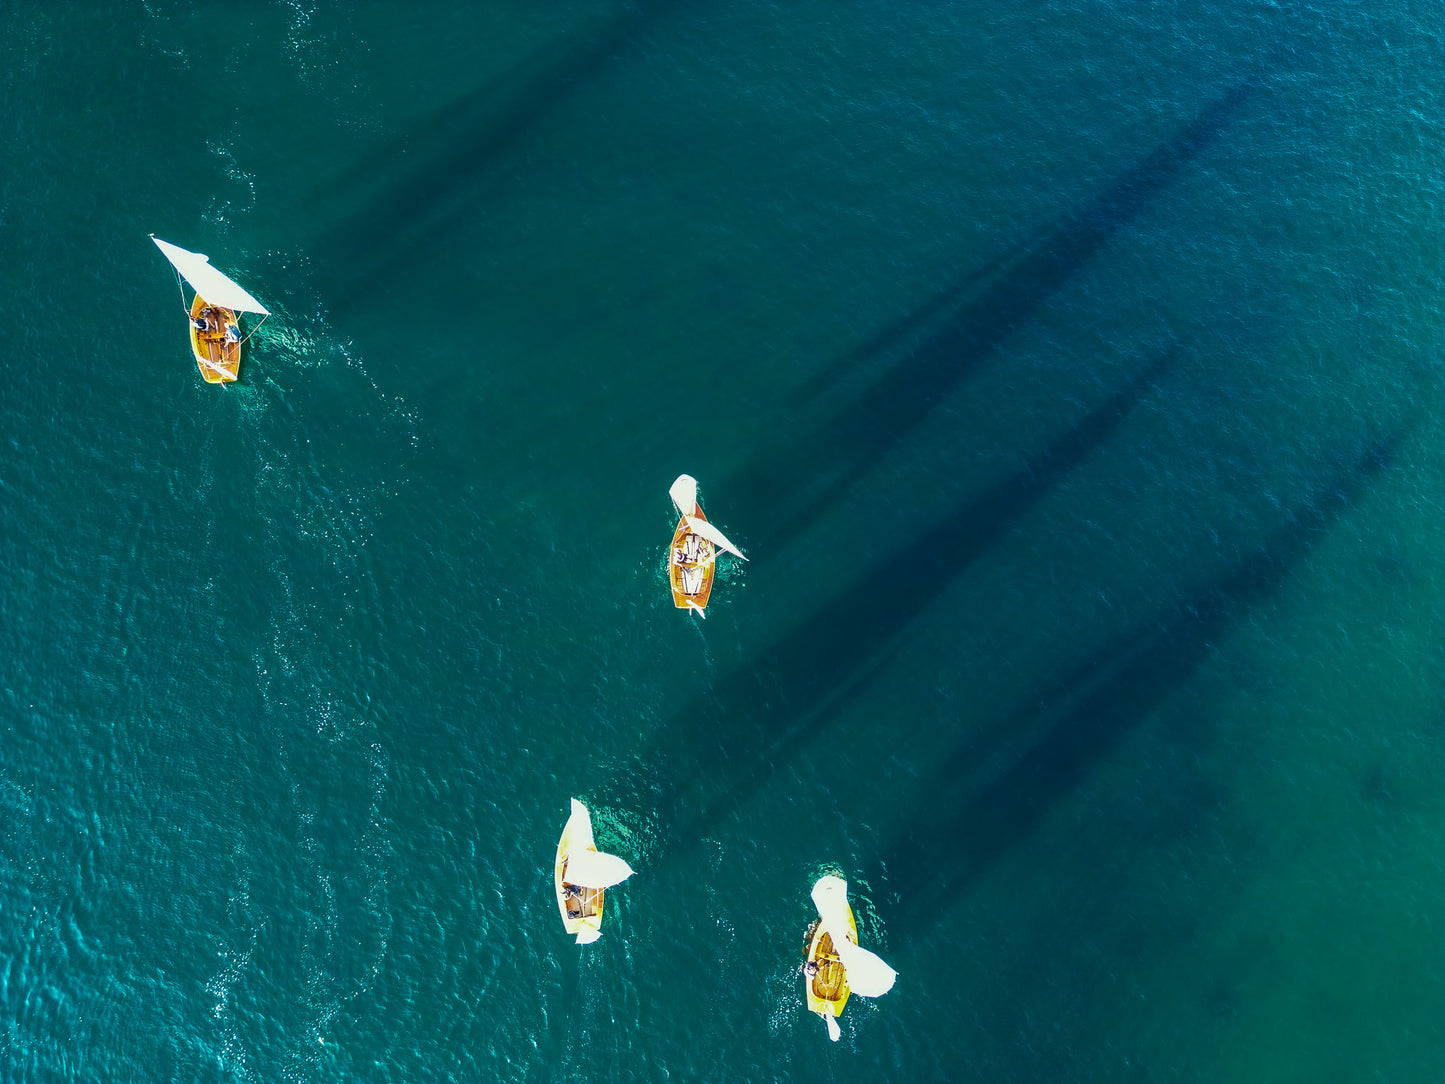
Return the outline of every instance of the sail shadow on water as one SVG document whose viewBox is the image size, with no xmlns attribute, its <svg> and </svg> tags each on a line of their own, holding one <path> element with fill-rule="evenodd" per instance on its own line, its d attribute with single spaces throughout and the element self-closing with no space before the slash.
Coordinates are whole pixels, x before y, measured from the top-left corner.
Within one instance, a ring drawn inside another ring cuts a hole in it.
<svg viewBox="0 0 1445 1084">
<path fill-rule="evenodd" d="M 794 539 L 831 506 L 876 462 L 899 444 L 1011 333 L 1082 269 L 1089 259 L 1129 224 L 1173 180 L 1217 139 L 1258 90 L 1254 83 L 1240 83 L 1209 104 L 1173 138 L 1149 154 L 1092 201 L 1061 217 L 1052 229 L 1041 230 L 1037 238 L 964 279 L 883 332 L 877 340 L 882 350 L 921 335 L 887 368 L 813 428 L 783 447 L 766 447 L 723 484 L 731 506 L 750 505 L 748 521 L 771 526 L 752 543 L 758 551 L 775 551 Z M 967 281 L 992 273 L 992 281 L 980 295 L 960 308 L 954 305 Z"/>
<path fill-rule="evenodd" d="M 408 133 L 367 156 L 343 177 L 322 188 L 310 202 L 328 203 L 362 191 L 359 206 L 319 240 L 316 250 L 331 272 L 338 275 L 347 296 L 366 295 L 406 269 L 430 244 L 454 231 L 459 216 L 475 213 L 480 179 L 567 99 L 577 95 L 624 55 L 633 39 L 651 18 L 664 14 L 677 0 L 636 0 L 600 24 L 574 29 L 561 42 L 553 41 L 510 72 L 488 81 L 438 110 Z M 380 186 L 367 186 L 368 179 L 400 171 L 400 177 Z M 384 232 L 373 228 L 379 222 L 387 224 Z"/>
<path fill-rule="evenodd" d="M 971 291 L 1012 267 L 1019 259 L 1036 246 L 1048 231 L 1042 227 L 1034 235 L 1016 243 L 1004 252 L 964 275 L 874 332 L 856 347 L 848 351 L 798 386 L 788 397 L 795 407 L 804 407 L 817 398 L 823 397 L 851 373 L 881 359 L 904 354 L 915 348 L 939 330 L 944 323 L 956 317 Z"/>
<path fill-rule="evenodd" d="M 1296 504 L 1281 527 L 1223 574 L 1200 585 L 1172 605 L 1096 651 L 1059 677 L 1040 700 L 1012 712 L 989 729 L 997 743 L 1012 735 L 1026 735 L 1012 762 L 981 782 L 972 768 L 988 751 L 972 740 L 932 774 L 908 829 L 898 834 L 880 856 L 871 876 L 888 885 L 894 902 L 889 925 L 898 937 L 923 937 L 942 916 L 936 900 L 963 889 L 1012 851 L 1136 729 L 1154 717 L 1162 702 L 1188 682 L 1230 630 L 1279 588 L 1392 459 L 1405 433 L 1401 428 L 1367 446 Z"/>
<path fill-rule="evenodd" d="M 711 691 L 685 706 L 662 731 L 661 744 L 652 758 L 664 818 L 682 841 L 705 834 L 705 827 L 740 804 L 821 729 L 839 695 L 852 691 L 920 613 L 1020 521 L 1051 489 L 1113 435 L 1140 400 L 1166 377 L 1177 356 L 1173 348 L 1161 352 L 1095 409 L 1015 471 L 938 522 L 912 542 L 872 568 L 843 593 L 819 607 L 807 620 L 767 646 L 749 663 L 727 672 Z M 714 745 L 705 771 L 697 768 L 697 748 L 704 741 Z M 700 799 L 688 792 L 699 782 L 719 782 L 719 789 Z M 869 638 L 856 635 L 860 623 L 875 631 Z M 776 682 L 763 689 L 762 673 Z M 819 689 L 834 690 L 820 703 Z"/>
</svg>

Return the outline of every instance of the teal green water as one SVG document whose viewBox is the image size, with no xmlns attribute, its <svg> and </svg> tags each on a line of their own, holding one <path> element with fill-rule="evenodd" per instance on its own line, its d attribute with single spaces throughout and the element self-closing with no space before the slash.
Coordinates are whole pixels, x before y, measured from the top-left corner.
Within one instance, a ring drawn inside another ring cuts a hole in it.
<svg viewBox="0 0 1445 1084">
<path fill-rule="evenodd" d="M 291 0 L 249 4 L 10 5 L 4 35 L 0 398 L 0 1080 L 1434 1081 L 1442 1076 L 1445 720 L 1440 315 L 1442 13 L 1431 4 L 857 3 L 665 0 L 417 5 Z M 208 254 L 272 308 L 233 387 L 205 386 L 189 356 L 175 282 L 148 233 Z M 805 1007 L 799 969 L 818 875 L 847 876 L 863 940 L 900 972 L 891 993 L 849 1002 L 837 1045 Z M 573 795 L 592 808 L 599 843 L 639 871 L 609 897 L 604 939 L 580 948 L 559 928 L 550 860 Z M 705 623 L 674 610 L 664 584 L 672 479 L 696 475 L 707 512 L 752 558 L 723 564 Z"/>
</svg>

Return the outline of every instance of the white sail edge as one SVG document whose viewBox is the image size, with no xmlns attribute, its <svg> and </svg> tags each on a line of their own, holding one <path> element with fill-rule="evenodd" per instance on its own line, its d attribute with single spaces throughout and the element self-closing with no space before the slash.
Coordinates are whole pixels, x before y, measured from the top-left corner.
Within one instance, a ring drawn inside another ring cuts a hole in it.
<svg viewBox="0 0 1445 1084">
<path fill-rule="evenodd" d="M 597 941 L 601 936 L 601 930 L 585 926 L 578 931 L 576 939 L 576 943 L 581 944 L 588 944 Z"/>
<path fill-rule="evenodd" d="M 166 258 L 201 297 L 211 304 L 228 309 L 265 315 L 269 315 L 269 310 L 240 285 L 210 264 L 208 255 L 191 251 L 162 240 L 152 234 L 151 238 Z"/>
<path fill-rule="evenodd" d="M 669 495 L 681 516 L 692 516 L 697 511 L 697 481 L 691 476 L 683 473 L 674 482 L 669 490 Z"/>
<path fill-rule="evenodd" d="M 716 546 L 741 558 L 747 560 L 746 556 L 713 525 L 707 521 L 685 514 L 684 518 L 690 531 L 701 536 L 711 542 Z"/>
<path fill-rule="evenodd" d="M 635 871 L 621 857 L 594 850 L 586 850 L 579 853 L 574 851 L 569 858 L 567 869 L 567 882 L 581 886 L 596 889 L 605 889 L 620 883 L 633 875 Z"/>
<path fill-rule="evenodd" d="M 834 935 L 833 943 L 844 969 L 850 989 L 855 993 L 867 997 L 880 997 L 891 989 L 897 977 L 896 971 L 873 952 L 855 944 L 846 937 L 840 938 Z"/>
<path fill-rule="evenodd" d="M 835 1017 L 830 1014 L 824 1014 L 824 1018 L 830 1040 L 834 1042 L 840 1041 L 841 1031 Z"/>
<path fill-rule="evenodd" d="M 595 846 L 589 810 L 580 802 L 574 798 L 570 800 L 570 815 L 563 833 L 570 838 L 570 852 L 573 857 Z"/>
<path fill-rule="evenodd" d="M 846 932 L 848 925 L 847 883 L 843 879 L 833 875 L 825 875 L 818 880 L 811 891 L 811 897 L 821 918 L 830 929 L 840 928 Z"/>
</svg>

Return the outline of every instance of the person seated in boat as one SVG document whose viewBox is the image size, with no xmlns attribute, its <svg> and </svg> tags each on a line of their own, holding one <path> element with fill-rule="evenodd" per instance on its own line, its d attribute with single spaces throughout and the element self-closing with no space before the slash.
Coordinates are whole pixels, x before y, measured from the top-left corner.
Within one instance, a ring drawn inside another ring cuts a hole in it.
<svg viewBox="0 0 1445 1084">
<path fill-rule="evenodd" d="M 680 566 L 682 566 L 688 563 L 686 551 L 682 548 L 678 548 L 674 554 L 674 563 Z"/>
<path fill-rule="evenodd" d="M 576 885 L 564 883 L 562 887 L 562 891 L 565 899 L 574 899 L 581 895 L 580 890 Z"/>
<path fill-rule="evenodd" d="M 193 323 L 196 330 L 203 333 L 209 331 L 211 327 L 210 321 L 207 314 L 210 310 L 205 310 L 201 316 L 194 318 Z"/>
<path fill-rule="evenodd" d="M 567 917 L 570 919 L 578 919 L 582 917 L 582 912 L 580 909 L 568 908 L 567 913 Z"/>
<path fill-rule="evenodd" d="M 803 970 L 806 976 L 811 979 L 817 976 L 819 969 L 818 964 L 812 960 L 808 960 L 804 965 Z"/>
<path fill-rule="evenodd" d="M 224 341 L 228 344 L 238 343 L 240 340 L 239 330 L 236 324 L 233 323 L 225 325 L 224 336 Z"/>
</svg>

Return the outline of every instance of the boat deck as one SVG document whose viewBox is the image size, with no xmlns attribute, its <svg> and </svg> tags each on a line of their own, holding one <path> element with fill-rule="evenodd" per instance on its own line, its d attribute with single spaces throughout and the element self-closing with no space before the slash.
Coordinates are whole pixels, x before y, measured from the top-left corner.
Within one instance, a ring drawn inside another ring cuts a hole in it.
<svg viewBox="0 0 1445 1084">
<path fill-rule="evenodd" d="M 716 553 L 712 542 L 688 530 L 686 518 L 679 518 L 669 553 L 669 580 L 675 606 L 681 609 L 695 608 L 701 610 L 706 608 L 712 588 L 716 564 Z M 696 517 L 706 520 L 699 508 Z"/>
<path fill-rule="evenodd" d="M 575 919 L 588 919 L 600 915 L 602 908 L 603 890 L 574 885 L 565 880 L 565 866 L 562 884 L 563 897 L 567 902 L 567 917 Z"/>
<path fill-rule="evenodd" d="M 820 1001 L 837 1002 L 846 995 L 848 990 L 843 965 L 834 953 L 831 937 L 825 933 L 819 941 L 818 951 L 813 960 L 818 969 L 811 982 L 812 992 Z"/>
<path fill-rule="evenodd" d="M 241 352 L 239 341 L 226 342 L 227 327 L 239 329 L 236 315 L 233 311 L 208 304 L 203 298 L 197 295 L 191 305 L 190 339 L 194 355 L 203 378 L 210 383 L 229 383 L 238 379 Z M 194 324 L 196 319 L 204 319 L 208 326 L 206 330 L 198 329 Z"/>
</svg>

